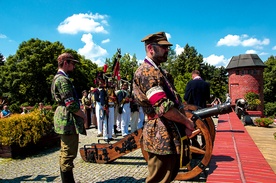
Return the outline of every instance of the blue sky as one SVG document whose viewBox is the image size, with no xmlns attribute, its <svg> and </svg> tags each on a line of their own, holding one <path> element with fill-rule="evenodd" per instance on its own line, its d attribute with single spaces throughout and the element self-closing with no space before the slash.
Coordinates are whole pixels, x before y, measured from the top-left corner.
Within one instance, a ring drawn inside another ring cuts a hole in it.
<svg viewBox="0 0 276 183">
<path fill-rule="evenodd" d="M 161 31 L 165 31 L 177 54 L 180 54 L 186 44 L 195 47 L 198 53 L 202 54 L 205 62 L 215 66 L 227 66 L 232 56 L 237 56 L 240 54 L 251 53 L 258 54 L 261 59 L 265 61 L 272 55 L 276 56 L 276 36 L 275 9 L 276 1 L 268 0 L 233 0 L 229 1 L 221 0 L 211 0 L 207 1 L 201 0 L 186 1 L 184 0 L 158 1 L 140 0 L 136 1 L 126 0 L 24 0 L 15 0 L 7 1 L 1 0 L 0 5 L 1 9 L 0 14 L 1 21 L 0 28 L 0 51 L 5 57 L 15 54 L 19 44 L 32 38 L 36 38 L 53 42 L 58 41 L 62 43 L 66 48 L 70 48 L 101 66 L 103 65 L 106 58 L 111 58 L 118 48 L 121 48 L 122 54 L 128 53 L 131 55 L 136 54 L 137 60 L 143 60 L 145 56 L 144 46 L 140 39 L 149 34 Z"/>
</svg>

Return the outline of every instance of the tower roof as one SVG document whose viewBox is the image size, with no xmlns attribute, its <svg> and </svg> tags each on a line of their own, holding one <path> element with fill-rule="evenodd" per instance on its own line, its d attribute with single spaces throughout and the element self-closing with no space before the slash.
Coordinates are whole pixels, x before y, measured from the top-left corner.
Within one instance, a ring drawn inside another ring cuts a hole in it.
<svg viewBox="0 0 276 183">
<path fill-rule="evenodd" d="M 231 68 L 248 67 L 266 67 L 263 62 L 259 57 L 257 54 L 241 54 L 238 56 L 233 56 L 230 61 L 226 68 L 226 70 L 233 69 Z"/>
</svg>

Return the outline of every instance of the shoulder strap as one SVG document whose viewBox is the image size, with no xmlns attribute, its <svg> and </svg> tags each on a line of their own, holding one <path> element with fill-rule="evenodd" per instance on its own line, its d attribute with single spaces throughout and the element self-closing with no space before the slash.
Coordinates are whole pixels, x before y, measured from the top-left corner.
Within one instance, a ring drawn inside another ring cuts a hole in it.
<svg viewBox="0 0 276 183">
<path fill-rule="evenodd" d="M 51 87 L 51 91 L 56 101 L 58 101 L 57 95 L 55 93 L 55 82 L 58 77 L 62 75 L 59 74 L 56 74 L 53 79 L 53 81 Z"/>
</svg>

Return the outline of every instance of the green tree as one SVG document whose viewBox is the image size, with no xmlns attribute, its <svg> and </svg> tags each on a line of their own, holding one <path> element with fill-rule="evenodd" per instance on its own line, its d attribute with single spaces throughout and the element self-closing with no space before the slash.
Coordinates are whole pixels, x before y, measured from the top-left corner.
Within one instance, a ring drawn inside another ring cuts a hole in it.
<svg viewBox="0 0 276 183">
<path fill-rule="evenodd" d="M 175 66 L 174 63 L 176 59 L 177 56 L 176 55 L 175 51 L 171 49 L 169 51 L 168 58 L 166 62 L 162 63 L 162 68 L 163 68 L 167 71 L 174 77 L 176 77 L 178 75 L 177 72 L 174 67 Z"/>
<path fill-rule="evenodd" d="M 226 69 L 223 67 L 217 68 L 214 66 L 209 66 L 206 75 L 207 80 L 210 84 L 210 94 L 214 97 L 210 99 L 213 100 L 213 98 L 217 97 L 221 99 L 221 101 L 224 101 L 226 97 L 225 96 L 225 95 L 228 91 L 228 78 Z M 211 100 L 210 102 L 212 102 Z"/>
<path fill-rule="evenodd" d="M 263 74 L 264 80 L 264 98 L 265 102 L 275 102 L 276 100 L 276 81 L 275 77 L 276 67 L 276 57 L 274 56 L 270 56 L 266 62 L 265 60 L 264 64 L 266 65 L 266 68 L 264 70 L 264 76 Z"/>
<path fill-rule="evenodd" d="M 0 66 L 3 65 L 4 65 L 4 60 L 5 58 L 2 54 L 1 52 L 0 54 Z"/>
<path fill-rule="evenodd" d="M 53 103 L 52 97 L 50 91 L 50 87 L 54 76 L 57 71 L 57 56 L 66 51 L 71 53 L 81 61 L 76 67 L 76 71 L 70 75 L 76 88 L 78 93 L 81 94 L 81 90 L 86 89 L 93 85 L 93 80 L 95 76 L 97 65 L 92 63 L 90 60 L 85 59 L 72 50 L 65 50 L 64 46 L 59 42 L 52 43 L 48 41 L 44 41 L 37 39 L 30 39 L 29 41 L 25 41 L 20 44 L 16 54 L 7 58 L 5 65 L 1 68 L 0 85 L 2 86 L 1 90 L 2 94 L 9 97 L 10 104 L 18 106 L 23 105 L 34 105 L 42 101 L 46 104 Z"/>
<path fill-rule="evenodd" d="M 3 87 L 3 91 L 10 99 L 10 103 L 18 105 L 25 103 L 32 105 L 41 101 L 45 102 L 45 99 L 50 98 L 49 85 L 51 81 L 53 75 L 56 71 L 56 67 L 54 66 L 55 60 L 59 54 L 65 48 L 58 42 L 52 44 L 48 41 L 43 41 L 36 39 L 30 39 L 32 40 L 22 42 L 19 47 L 15 55 L 8 57 L 5 65 L 3 68 L 3 75 L 0 76 L 1 77 L 0 82 Z"/>
<path fill-rule="evenodd" d="M 183 51 L 180 55 L 176 56 L 175 52 L 171 49 L 168 56 L 168 61 L 161 65 L 173 76 L 176 88 L 181 97 L 184 97 L 185 88 L 188 82 L 192 79 L 191 74 L 192 70 L 199 70 L 202 78 L 206 81 L 210 83 L 210 92 L 214 97 L 225 98 L 225 94 L 227 90 L 228 86 L 228 80 L 227 73 L 224 67 L 218 68 L 207 63 L 203 63 L 203 56 L 197 52 L 195 48 L 186 44 Z M 211 102 L 211 98 L 209 102 Z"/>
<path fill-rule="evenodd" d="M 184 73 L 190 73 L 194 70 L 200 70 L 200 67 L 203 62 L 203 56 L 197 52 L 197 50 L 192 46 L 191 48 L 187 43 L 185 47 L 184 46 L 184 50 L 181 54 L 176 57 L 176 59 L 173 64 L 175 66 L 173 67 L 175 71 L 173 73 L 181 74 Z"/>
</svg>

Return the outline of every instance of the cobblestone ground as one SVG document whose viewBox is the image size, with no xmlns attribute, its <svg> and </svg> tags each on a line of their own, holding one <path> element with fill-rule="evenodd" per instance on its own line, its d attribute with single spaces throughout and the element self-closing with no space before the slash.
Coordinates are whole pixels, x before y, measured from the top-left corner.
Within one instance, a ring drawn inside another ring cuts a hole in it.
<svg viewBox="0 0 276 183">
<path fill-rule="evenodd" d="M 82 159 L 79 153 L 74 162 L 75 167 L 74 170 L 74 175 L 76 182 L 85 183 L 140 183 L 144 182 L 147 175 L 147 165 L 143 157 L 140 149 L 134 151 L 121 157 L 109 164 L 103 164 L 89 163 L 82 160 Z M 61 182 L 59 170 L 58 158 L 59 154 L 59 148 L 52 148 L 31 156 L 20 159 L 12 159 L 0 158 L 0 183 L 24 183 Z M 84 136 L 80 135 L 80 142 L 79 147 L 83 147 L 86 144 L 97 143 L 98 139 L 96 135 L 98 131 L 94 128 L 87 130 L 88 135 Z M 193 181 L 174 181 L 174 183 L 185 182 L 205 182 L 206 178 L 206 175 L 202 173 L 198 177 L 193 179 Z M 122 138 L 120 135 L 118 138 Z"/>
</svg>

